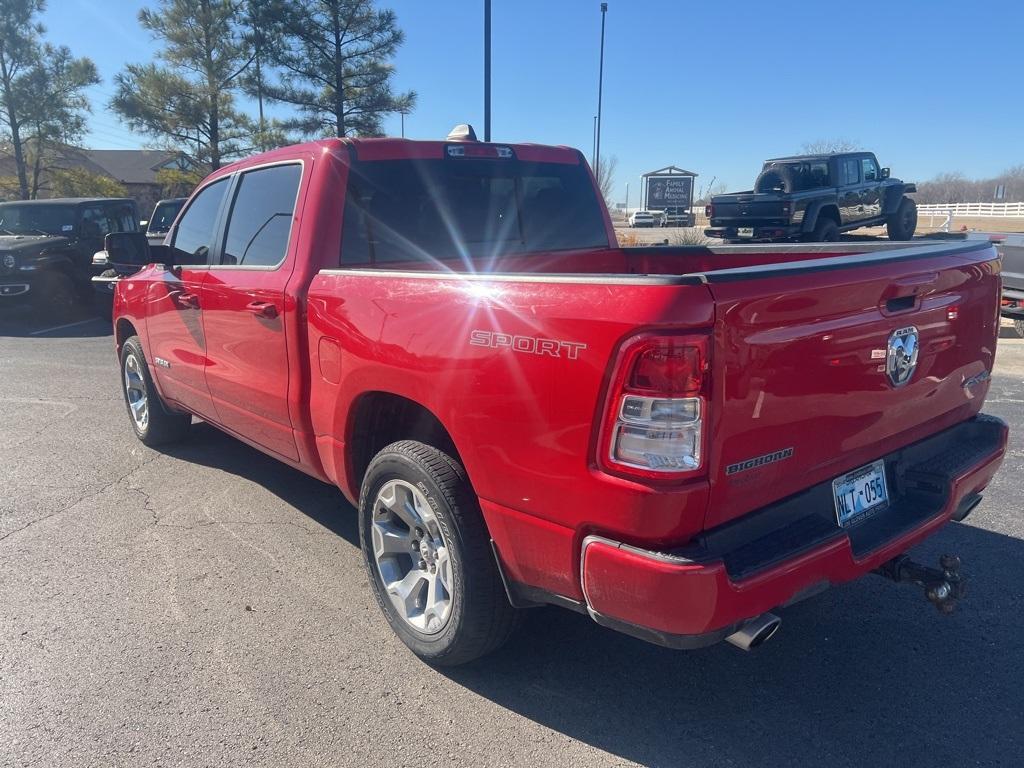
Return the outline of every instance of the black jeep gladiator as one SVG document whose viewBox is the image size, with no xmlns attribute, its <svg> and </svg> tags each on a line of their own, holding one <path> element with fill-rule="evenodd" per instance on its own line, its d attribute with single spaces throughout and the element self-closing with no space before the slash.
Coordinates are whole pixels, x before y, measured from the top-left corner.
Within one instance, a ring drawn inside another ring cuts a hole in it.
<svg viewBox="0 0 1024 768">
<path fill-rule="evenodd" d="M 81 298 L 88 298 L 92 292 L 93 254 L 103 248 L 105 235 L 114 232 L 138 232 L 138 217 L 135 200 L 124 198 L 68 198 L 0 203 L 0 306 L 20 301 L 31 301 L 36 309 L 57 317 L 64 314 Z"/>
<path fill-rule="evenodd" d="M 705 210 L 711 224 L 704 233 L 732 243 L 786 241 L 826 242 L 838 240 L 840 233 L 863 227 L 886 225 L 890 240 L 908 240 L 913 237 L 917 223 L 916 204 L 905 194 L 916 192 L 916 186 L 890 177 L 889 168 L 880 168 L 874 154 L 867 152 L 851 152 L 777 158 L 766 161 L 752 191 L 715 195 Z"/>
</svg>

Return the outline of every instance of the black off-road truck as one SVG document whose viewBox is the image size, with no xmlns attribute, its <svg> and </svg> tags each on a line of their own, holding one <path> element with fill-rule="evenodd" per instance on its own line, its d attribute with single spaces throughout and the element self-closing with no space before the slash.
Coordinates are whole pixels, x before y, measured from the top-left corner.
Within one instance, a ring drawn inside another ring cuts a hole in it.
<svg viewBox="0 0 1024 768">
<path fill-rule="evenodd" d="M 721 238 L 728 242 L 769 242 L 788 241 L 825 242 L 838 240 L 840 233 L 863 227 L 886 225 L 890 240 L 908 240 L 913 237 L 917 223 L 916 204 L 906 194 L 916 192 L 916 185 L 890 178 L 889 168 L 881 168 L 873 154 L 868 152 L 852 152 L 777 158 L 766 161 L 752 191 L 715 195 L 705 210 L 711 224 L 705 231 L 706 236 Z"/>
<path fill-rule="evenodd" d="M 138 216 L 135 201 L 127 198 L 67 198 L 0 203 L 0 306 L 29 300 L 38 312 L 57 317 L 64 315 L 81 299 L 87 299 L 92 295 L 93 255 L 104 247 L 104 237 L 111 232 L 138 232 Z"/>
</svg>

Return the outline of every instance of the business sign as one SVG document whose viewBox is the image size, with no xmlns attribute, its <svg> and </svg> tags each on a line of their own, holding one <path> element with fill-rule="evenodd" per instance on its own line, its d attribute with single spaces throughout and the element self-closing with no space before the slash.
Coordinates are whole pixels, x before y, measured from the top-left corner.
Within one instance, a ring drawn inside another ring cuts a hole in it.
<svg viewBox="0 0 1024 768">
<path fill-rule="evenodd" d="M 664 210 L 670 208 L 687 208 L 691 207 L 693 177 L 676 175 L 677 176 L 647 176 L 647 191 L 646 206 L 648 210 Z"/>
</svg>

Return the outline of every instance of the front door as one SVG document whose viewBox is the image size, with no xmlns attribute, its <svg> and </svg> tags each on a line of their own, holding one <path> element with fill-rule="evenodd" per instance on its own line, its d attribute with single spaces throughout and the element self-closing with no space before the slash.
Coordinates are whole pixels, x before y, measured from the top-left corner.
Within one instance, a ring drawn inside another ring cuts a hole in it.
<svg viewBox="0 0 1024 768">
<path fill-rule="evenodd" d="M 863 185 L 861 197 L 864 208 L 864 216 L 872 218 L 880 216 L 882 211 L 881 182 L 879 171 L 875 158 L 865 155 L 861 160 L 862 181 Z"/>
<path fill-rule="evenodd" d="M 154 280 L 148 285 L 147 302 L 148 307 L 147 328 L 149 366 L 163 396 L 204 417 L 214 417 L 215 412 L 206 382 L 207 344 L 203 328 L 202 287 L 207 278 L 222 209 L 229 183 L 226 177 L 208 185 L 192 198 L 173 233 L 171 243 L 174 266 L 164 271 L 161 280 Z"/>
<path fill-rule="evenodd" d="M 842 225 L 846 226 L 864 218 L 861 196 L 862 192 L 860 180 L 860 160 L 856 157 L 840 157 L 838 161 L 839 169 L 839 184 L 838 191 L 840 216 Z"/>
<path fill-rule="evenodd" d="M 241 172 L 236 182 L 219 263 L 212 265 L 201 295 L 208 353 L 206 379 L 216 410 L 218 422 L 235 433 L 287 459 L 299 459 L 288 404 L 290 376 L 287 339 L 290 330 L 296 339 L 297 308 L 288 302 L 286 287 L 293 271 L 294 259 L 290 245 L 296 201 L 302 174 L 302 164 L 290 162 Z"/>
</svg>

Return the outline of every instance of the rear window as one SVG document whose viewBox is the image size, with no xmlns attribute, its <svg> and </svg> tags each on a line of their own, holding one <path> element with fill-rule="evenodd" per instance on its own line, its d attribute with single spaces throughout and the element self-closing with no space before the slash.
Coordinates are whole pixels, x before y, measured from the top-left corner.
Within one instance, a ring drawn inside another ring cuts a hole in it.
<svg viewBox="0 0 1024 768">
<path fill-rule="evenodd" d="M 785 168 L 791 174 L 794 186 L 792 191 L 801 191 L 825 187 L 833 186 L 830 177 L 828 160 L 822 160 L 779 163 L 771 162 L 764 165 L 764 170 L 771 168 Z"/>
<path fill-rule="evenodd" d="M 355 162 L 350 172 L 343 227 L 342 265 L 349 266 L 486 258 L 503 255 L 609 246 L 601 211 L 591 180 L 583 165 L 452 158 L 443 160 Z"/>
</svg>

